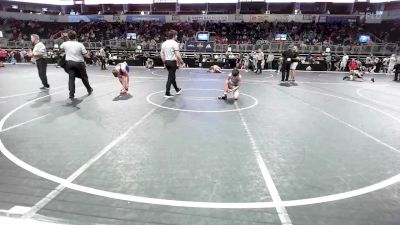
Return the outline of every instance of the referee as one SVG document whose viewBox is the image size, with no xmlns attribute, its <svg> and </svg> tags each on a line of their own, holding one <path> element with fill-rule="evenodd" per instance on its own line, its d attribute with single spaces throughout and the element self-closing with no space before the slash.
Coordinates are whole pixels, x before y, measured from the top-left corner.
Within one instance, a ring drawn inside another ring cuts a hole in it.
<svg viewBox="0 0 400 225">
<path fill-rule="evenodd" d="M 66 59 L 66 66 L 65 70 L 69 75 L 69 98 L 72 99 L 74 98 L 75 90 L 75 78 L 81 78 L 82 81 L 87 90 L 89 96 L 93 91 L 89 83 L 85 62 L 83 57 L 90 58 L 89 54 L 82 43 L 77 42 L 76 37 L 77 36 L 75 31 L 69 31 L 68 34 L 69 41 L 67 41 L 60 45 L 60 49 L 65 49 Z"/>
<path fill-rule="evenodd" d="M 184 64 L 181 55 L 179 51 L 179 45 L 176 41 L 177 37 L 177 32 L 174 30 L 170 30 L 167 34 L 168 40 L 163 43 L 161 47 L 161 56 L 162 60 L 168 71 L 168 79 L 166 84 L 166 88 L 165 97 L 169 98 L 173 97 L 170 92 L 171 84 L 172 84 L 175 90 L 177 95 L 181 94 L 182 89 L 177 87 L 176 78 L 176 70 L 179 68 L 177 67 Z"/>
<path fill-rule="evenodd" d="M 40 89 L 44 90 L 49 88 L 51 86 L 48 84 L 46 72 L 47 70 L 47 63 L 45 58 L 47 54 L 46 53 L 46 49 L 45 45 L 41 42 L 39 37 L 36 33 L 31 35 L 31 40 L 34 45 L 33 51 L 32 52 L 30 56 L 34 58 L 33 59 L 36 63 L 38 71 L 39 76 L 41 80 L 43 86 Z"/>
</svg>

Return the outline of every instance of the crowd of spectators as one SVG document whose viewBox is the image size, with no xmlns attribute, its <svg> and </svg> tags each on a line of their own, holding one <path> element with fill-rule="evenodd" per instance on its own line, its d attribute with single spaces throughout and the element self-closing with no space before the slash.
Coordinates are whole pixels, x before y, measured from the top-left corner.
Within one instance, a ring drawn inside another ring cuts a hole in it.
<svg viewBox="0 0 400 225">
<path fill-rule="evenodd" d="M 183 43 L 194 39 L 197 31 L 208 31 L 213 33 L 212 37 L 217 44 L 254 44 L 259 40 L 274 41 L 275 34 L 280 33 L 288 34 L 289 41 L 301 42 L 305 44 L 321 44 L 358 45 L 357 38 L 359 34 L 371 34 L 373 42 L 398 42 L 400 28 L 399 23 L 358 25 L 359 24 L 335 24 L 313 23 L 279 23 L 275 22 L 253 23 L 213 23 L 209 22 L 201 23 L 163 23 L 155 21 L 150 21 L 131 23 L 126 22 L 110 23 L 106 21 L 71 23 L 65 24 L 44 22 L 26 21 L 21 21 L 10 19 L 0 21 L 0 23 L 7 24 L 5 31 L 7 39 L 16 41 L 21 40 L 29 40 L 29 34 L 36 33 L 44 39 L 55 39 L 60 38 L 61 31 L 72 29 L 77 31 L 79 41 L 84 42 L 100 42 L 105 40 L 118 39 L 126 39 L 126 33 L 137 33 L 137 41 L 142 45 L 154 48 L 156 44 L 161 42 L 166 39 L 165 33 L 171 29 L 177 30 L 179 35 L 178 40 Z"/>
</svg>

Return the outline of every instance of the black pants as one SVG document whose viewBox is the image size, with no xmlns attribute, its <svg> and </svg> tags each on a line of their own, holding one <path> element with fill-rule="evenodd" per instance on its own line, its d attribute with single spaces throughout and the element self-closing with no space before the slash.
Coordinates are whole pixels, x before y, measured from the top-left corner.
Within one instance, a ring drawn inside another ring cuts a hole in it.
<svg viewBox="0 0 400 225">
<path fill-rule="evenodd" d="M 170 90 L 171 84 L 172 84 L 176 91 L 179 91 L 179 89 L 176 83 L 176 74 L 175 74 L 178 67 L 177 68 L 177 63 L 175 60 L 171 61 L 167 60 L 165 63 L 168 71 L 168 79 L 166 85 L 166 95 L 168 95 L 170 94 Z"/>
<path fill-rule="evenodd" d="M 42 59 L 37 59 L 36 62 L 37 67 L 39 76 L 44 87 L 49 87 L 49 85 L 47 79 L 46 70 L 47 72 L 47 63 L 45 59 L 41 58 Z"/>
<path fill-rule="evenodd" d="M 74 96 L 75 92 L 75 79 L 76 77 L 81 79 L 88 92 L 90 92 L 92 88 L 91 87 L 89 83 L 87 74 L 86 70 L 86 66 L 84 62 L 67 61 L 66 66 L 66 70 L 69 75 L 69 86 L 70 96 Z"/>
<path fill-rule="evenodd" d="M 282 81 L 288 81 L 289 77 L 290 67 L 291 63 L 283 63 L 282 68 Z"/>
<path fill-rule="evenodd" d="M 260 72 L 258 73 L 262 73 L 262 68 L 261 63 L 262 65 L 262 60 L 258 60 L 257 63 L 257 68 L 256 72 L 257 74 L 259 70 Z"/>
<path fill-rule="evenodd" d="M 400 69 L 400 64 L 396 64 L 394 67 L 395 71 L 395 75 L 394 80 L 396 81 L 400 81 L 400 75 L 399 77 Z"/>
<path fill-rule="evenodd" d="M 104 57 L 102 56 L 99 57 L 99 58 L 101 62 L 101 69 L 104 70 L 106 69 L 106 62 Z"/>
</svg>

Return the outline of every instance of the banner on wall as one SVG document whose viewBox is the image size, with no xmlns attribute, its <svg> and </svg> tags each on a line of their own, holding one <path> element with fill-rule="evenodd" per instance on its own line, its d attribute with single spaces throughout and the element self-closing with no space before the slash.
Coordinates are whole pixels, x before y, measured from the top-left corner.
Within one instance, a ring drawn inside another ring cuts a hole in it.
<svg viewBox="0 0 400 225">
<path fill-rule="evenodd" d="M 359 21 L 359 17 L 357 16 L 319 16 L 319 22 L 322 23 L 341 23 L 346 24 L 351 23 L 355 23 Z"/>
<path fill-rule="evenodd" d="M 239 14 L 236 14 L 235 17 L 235 21 L 243 21 L 243 15 Z"/>
<path fill-rule="evenodd" d="M 268 21 L 270 20 L 270 16 L 268 15 L 253 15 L 250 17 L 250 21 L 253 22 L 261 22 Z"/>
<path fill-rule="evenodd" d="M 365 18 L 365 23 L 370 24 L 380 24 L 382 21 L 382 17 L 381 15 L 377 15 L 373 14 L 374 15 L 366 15 Z"/>
<path fill-rule="evenodd" d="M 180 21 L 180 16 L 178 15 L 172 15 L 172 21 Z"/>
<path fill-rule="evenodd" d="M 188 20 L 189 22 L 198 21 L 213 21 L 228 22 L 228 15 L 196 15 L 192 16 L 188 16 Z"/>
<path fill-rule="evenodd" d="M 287 15 L 251 15 L 250 18 L 250 22 L 266 22 L 264 21 L 273 22 L 288 22 L 289 18 L 289 16 Z"/>
<path fill-rule="evenodd" d="M 270 41 L 268 40 L 257 40 L 256 43 L 258 45 L 265 45 L 270 43 Z"/>
<path fill-rule="evenodd" d="M 71 15 L 73 16 L 68 16 L 68 22 L 81 22 L 79 21 L 90 22 L 100 21 L 104 20 L 104 16 L 100 15 L 85 15 L 87 16 L 79 15 Z"/>
<path fill-rule="evenodd" d="M 132 22 L 149 21 L 157 21 L 164 22 L 166 21 L 166 17 L 164 16 L 156 16 L 146 15 L 142 15 L 140 16 L 126 16 L 126 21 L 128 22 Z"/>
<path fill-rule="evenodd" d="M 186 45 L 186 49 L 190 51 L 210 52 L 213 52 L 214 50 L 214 42 L 187 42 Z"/>
</svg>

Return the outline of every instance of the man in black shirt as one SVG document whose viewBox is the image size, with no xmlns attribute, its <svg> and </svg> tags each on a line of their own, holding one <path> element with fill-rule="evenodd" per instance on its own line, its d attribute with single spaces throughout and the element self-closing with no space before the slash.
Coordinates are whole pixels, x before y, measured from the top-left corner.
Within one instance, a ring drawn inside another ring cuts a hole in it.
<svg viewBox="0 0 400 225">
<path fill-rule="evenodd" d="M 293 52 L 291 48 L 289 48 L 289 49 L 283 52 L 282 55 L 283 59 L 282 64 L 282 82 L 287 81 L 288 81 L 289 77 L 290 66 L 292 62 L 293 54 Z"/>
</svg>

